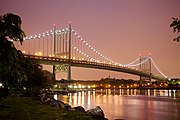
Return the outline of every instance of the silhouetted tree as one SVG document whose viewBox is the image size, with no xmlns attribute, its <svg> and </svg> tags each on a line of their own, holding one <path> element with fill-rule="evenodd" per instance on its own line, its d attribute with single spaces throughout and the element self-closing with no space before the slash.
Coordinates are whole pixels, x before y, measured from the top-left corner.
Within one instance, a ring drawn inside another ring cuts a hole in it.
<svg viewBox="0 0 180 120">
<path fill-rule="evenodd" d="M 25 35 L 23 31 L 21 29 L 21 24 L 22 22 L 19 16 L 15 15 L 11 13 L 9 13 L 2 16 L 0 16 L 0 82 L 2 82 L 4 86 L 14 87 L 18 88 L 19 86 L 19 82 L 25 79 L 25 74 L 22 70 L 21 66 L 20 65 L 20 59 L 22 54 L 20 54 L 21 52 L 16 49 L 12 41 L 20 41 L 21 45 L 23 41 L 23 38 Z"/>
<path fill-rule="evenodd" d="M 53 82 L 49 80 L 51 75 L 49 72 L 45 71 L 42 70 L 42 66 L 36 62 L 28 58 L 25 58 L 21 51 L 16 49 L 12 41 L 18 41 L 22 44 L 25 34 L 21 29 L 21 24 L 22 22 L 20 17 L 11 13 L 9 13 L 2 16 L 0 16 L 0 82 L 2 82 L 4 87 L 6 88 L 10 88 L 10 90 L 20 92 L 20 93 L 24 91 L 29 91 L 29 93 L 33 93 L 43 89 L 48 88 L 52 85 Z"/>
<path fill-rule="evenodd" d="M 173 32 L 178 32 L 179 34 L 180 30 L 180 19 L 176 18 L 172 18 L 173 20 L 174 21 L 170 24 L 170 28 L 171 26 L 173 28 Z M 180 36 L 177 36 L 179 37 L 172 39 L 175 41 L 179 42 L 180 40 Z"/>
<path fill-rule="evenodd" d="M 23 85 L 30 94 L 32 94 L 44 89 L 47 89 L 51 87 L 53 83 L 52 78 L 52 73 L 51 73 L 47 71 L 42 70 L 42 66 L 37 63 L 34 61 L 30 59 L 27 58 L 26 57 L 22 63 L 22 67 L 24 70 L 26 74 L 27 78 L 27 80 L 25 81 L 23 81 Z"/>
</svg>

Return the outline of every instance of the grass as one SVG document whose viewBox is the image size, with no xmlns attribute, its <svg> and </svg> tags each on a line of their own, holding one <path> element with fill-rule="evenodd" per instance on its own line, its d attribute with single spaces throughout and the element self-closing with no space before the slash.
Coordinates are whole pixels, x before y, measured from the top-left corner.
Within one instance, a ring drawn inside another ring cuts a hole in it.
<svg viewBox="0 0 180 120">
<path fill-rule="evenodd" d="M 29 97 L 8 97 L 7 100 L 0 104 L 0 119 L 3 120 L 78 120 L 93 120 L 93 118 L 89 115 L 85 113 L 76 112 L 68 111 L 64 109 L 60 108 L 52 107 L 48 105 L 40 104 L 40 102 L 33 100 Z"/>
</svg>

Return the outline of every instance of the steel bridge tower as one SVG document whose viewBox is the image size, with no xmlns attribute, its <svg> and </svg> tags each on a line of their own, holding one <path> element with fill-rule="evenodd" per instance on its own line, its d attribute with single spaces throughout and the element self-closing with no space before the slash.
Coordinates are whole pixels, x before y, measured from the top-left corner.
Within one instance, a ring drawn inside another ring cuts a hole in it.
<svg viewBox="0 0 180 120">
<path fill-rule="evenodd" d="M 151 84 L 151 74 L 152 76 L 151 68 L 152 64 L 151 66 L 151 58 L 150 60 L 151 56 L 150 53 L 148 57 L 144 57 L 140 56 L 139 62 L 140 64 L 139 69 L 145 72 L 149 73 L 150 76 L 140 76 L 140 86 L 142 86 L 142 82 L 146 80 L 149 80 L 150 82 L 150 86 Z M 145 61 L 146 60 L 148 61 Z"/>
<path fill-rule="evenodd" d="M 57 48 L 56 47 L 56 41 L 57 43 L 56 36 L 56 28 L 54 24 L 53 31 L 52 48 L 52 55 L 54 56 L 58 55 L 56 56 L 59 57 L 58 54 L 62 54 L 62 55 L 66 54 L 67 55 L 68 63 L 69 64 L 65 64 L 53 65 L 53 79 L 56 80 L 55 74 L 57 74 L 55 73 L 59 71 L 66 72 L 67 70 L 68 77 L 67 75 L 67 80 L 70 81 L 71 81 L 71 31 L 72 31 L 71 27 L 71 23 L 69 23 L 68 34 L 68 36 L 66 40 L 64 41 L 63 39 L 63 45 L 61 46 L 68 48 L 67 51 L 63 49 L 64 50 L 59 53 L 56 53 Z M 68 42 L 68 46 L 67 44 Z"/>
</svg>

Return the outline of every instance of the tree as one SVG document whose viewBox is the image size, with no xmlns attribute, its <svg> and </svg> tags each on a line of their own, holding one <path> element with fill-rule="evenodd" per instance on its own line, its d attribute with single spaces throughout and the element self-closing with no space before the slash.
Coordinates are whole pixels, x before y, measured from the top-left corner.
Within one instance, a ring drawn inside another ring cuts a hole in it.
<svg viewBox="0 0 180 120">
<path fill-rule="evenodd" d="M 23 62 L 21 62 L 22 67 L 24 70 L 27 77 L 27 80 L 25 81 L 23 81 L 23 86 L 25 87 L 27 92 L 31 94 L 38 92 L 40 90 L 47 89 L 45 88 L 50 88 L 54 81 L 52 79 L 53 74 L 48 71 L 42 70 L 42 66 L 37 63 L 34 61 L 30 59 L 26 58 L 24 58 Z"/>
<path fill-rule="evenodd" d="M 180 19 L 176 18 L 172 18 L 173 20 L 173 21 L 170 25 L 171 28 L 172 26 L 173 30 L 174 33 L 177 32 L 179 33 L 180 31 Z M 180 36 L 177 36 L 179 37 L 172 39 L 175 41 L 179 42 L 180 40 Z"/>
<path fill-rule="evenodd" d="M 24 36 L 25 38 L 25 34 L 21 29 L 21 24 L 22 22 L 20 17 L 11 13 L 9 13 L 2 16 L 0 16 L 0 82 L 2 82 L 5 87 L 14 87 L 18 88 L 19 86 L 19 82 L 26 78 L 25 75 L 25 74 L 22 70 L 20 62 L 22 55 L 20 51 L 16 49 L 12 41 L 19 41 L 22 45 L 23 39 Z"/>
<path fill-rule="evenodd" d="M 24 32 L 21 28 L 21 24 L 22 24 L 21 18 L 17 15 L 10 13 L 8 13 L 2 16 L 0 16 L 0 35 L 4 37 L 8 37 L 7 36 L 14 41 L 20 41 L 21 45 L 23 41 L 24 36 L 25 38 L 25 34 Z"/>
<path fill-rule="evenodd" d="M 46 88 L 48 88 L 52 85 L 52 81 L 49 80 L 50 75 L 52 77 L 47 71 L 45 73 L 42 69 L 42 66 L 34 61 L 28 58 L 25 58 L 21 51 L 16 49 L 13 43 L 13 41 L 17 41 L 21 43 L 22 46 L 23 39 L 25 36 L 25 34 L 21 28 L 21 24 L 22 22 L 20 17 L 11 13 L 9 13 L 2 16 L 0 16 L 0 80 L 5 88 L 10 88 L 11 91 L 16 91 L 19 93 L 23 92 L 24 90 L 29 92 L 30 94 Z"/>
</svg>

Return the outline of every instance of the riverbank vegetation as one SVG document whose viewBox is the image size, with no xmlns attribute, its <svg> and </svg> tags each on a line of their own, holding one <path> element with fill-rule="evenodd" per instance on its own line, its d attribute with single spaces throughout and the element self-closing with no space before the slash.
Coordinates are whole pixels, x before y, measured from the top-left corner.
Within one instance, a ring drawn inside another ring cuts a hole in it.
<svg viewBox="0 0 180 120">
<path fill-rule="evenodd" d="M 49 88 L 53 85 L 54 81 L 52 78 L 52 74 L 50 72 L 42 70 L 42 66 L 31 59 L 25 58 L 21 51 L 16 49 L 15 45 L 14 47 L 14 42 L 20 42 L 21 46 L 23 43 L 23 39 L 25 36 L 25 34 L 21 27 L 22 22 L 20 17 L 17 15 L 10 13 L 8 13 L 1 16 L 0 17 L 0 83 L 2 84 L 3 88 L 1 88 L 2 92 L 6 90 L 6 93 L 12 93 L 18 95 L 26 94 L 27 95 L 31 96 L 31 95 L 44 89 L 48 89 Z M 0 92 L 3 94 L 5 93 Z"/>
<path fill-rule="evenodd" d="M 78 112 L 68 111 L 67 110 L 62 108 L 52 107 L 48 105 L 44 104 L 40 104 L 40 102 L 38 101 L 32 100 L 32 98 L 28 97 L 9 97 L 4 101 L 3 102 L 5 103 L 0 105 L 0 118 L 4 120 L 42 120 L 80 120 L 93 120 L 93 119 L 89 114 L 85 113 Z"/>
</svg>

